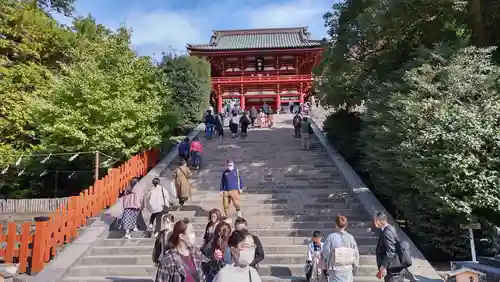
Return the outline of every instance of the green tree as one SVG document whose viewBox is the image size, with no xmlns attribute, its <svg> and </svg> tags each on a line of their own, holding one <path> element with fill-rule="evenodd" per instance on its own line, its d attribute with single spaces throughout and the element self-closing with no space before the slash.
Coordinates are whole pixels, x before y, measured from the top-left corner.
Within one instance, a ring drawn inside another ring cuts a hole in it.
<svg viewBox="0 0 500 282">
<path fill-rule="evenodd" d="M 0 7 L 0 58 L 0 98 L 2 102 L 0 108 L 0 150 L 2 154 L 0 158 L 0 165 L 5 166 L 21 152 L 33 149 L 40 141 L 37 135 L 31 106 L 34 100 L 51 88 L 52 84 L 53 73 L 58 71 L 59 67 L 58 62 L 67 59 L 68 51 L 73 35 L 67 30 L 59 28 L 54 20 L 40 10 L 20 1 L 2 0 Z"/>
<path fill-rule="evenodd" d="M 45 100 L 37 104 L 37 119 L 42 135 L 42 143 L 47 150 L 80 151 L 102 151 L 116 156 L 125 157 L 147 148 L 151 148 L 162 142 L 169 125 L 165 118 L 169 102 L 169 89 L 166 81 L 148 57 L 138 57 L 130 47 L 130 32 L 123 27 L 114 32 L 97 36 L 85 43 L 85 48 L 76 50 L 74 54 L 75 62 L 63 66 L 64 73 L 56 78 L 54 87 Z"/>
<path fill-rule="evenodd" d="M 176 105 L 178 118 L 177 129 L 180 133 L 185 133 L 192 129 L 201 121 L 203 114 L 208 107 L 210 101 L 211 85 L 210 65 L 206 60 L 197 57 L 185 56 L 174 57 L 170 56 L 164 56 L 159 68 L 164 72 L 169 80 L 172 91 L 172 103 Z"/>
<path fill-rule="evenodd" d="M 413 237 L 426 254 L 443 258 L 443 254 L 462 258 L 468 255 L 465 246 L 467 241 L 458 227 L 460 223 L 479 220 L 485 226 L 497 225 L 499 199 L 498 184 L 498 143 L 500 128 L 498 121 L 498 66 L 491 63 L 491 50 L 463 48 L 468 45 L 483 46 L 498 45 L 500 37 L 493 22 L 498 21 L 500 4 L 486 1 L 414 0 L 382 1 L 353 0 L 334 5 L 333 10 L 324 16 L 331 40 L 324 55 L 321 90 L 326 103 L 336 108 L 345 109 L 350 114 L 334 113 L 325 126 L 334 144 L 345 144 L 338 148 L 362 174 L 380 198 L 389 200 L 392 214 L 405 220 Z M 350 120 L 361 103 L 363 108 L 361 127 L 344 130 L 340 125 Z M 479 235 L 481 243 L 489 240 L 488 236 L 484 233 Z M 358 137 L 356 142 L 344 142 Z"/>
</svg>

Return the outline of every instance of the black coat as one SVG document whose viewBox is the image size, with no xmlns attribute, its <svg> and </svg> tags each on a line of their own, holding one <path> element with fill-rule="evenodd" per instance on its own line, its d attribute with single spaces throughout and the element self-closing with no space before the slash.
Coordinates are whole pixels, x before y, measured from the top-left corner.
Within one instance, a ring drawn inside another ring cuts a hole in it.
<svg viewBox="0 0 500 282">
<path fill-rule="evenodd" d="M 264 260 L 265 256 L 264 251 L 262 244 L 260 240 L 257 236 L 253 235 L 252 236 L 254 241 L 255 247 L 256 245 L 255 255 L 254 259 L 250 265 L 251 266 L 255 268 L 257 268 L 258 263 L 259 263 Z"/>
<path fill-rule="evenodd" d="M 396 249 L 397 245 L 400 241 L 395 228 L 391 225 L 387 225 L 384 229 L 379 232 L 379 237 L 376 249 L 376 255 L 377 267 L 379 268 L 382 266 L 387 269 L 401 268 L 399 266 L 400 264 Z"/>
</svg>

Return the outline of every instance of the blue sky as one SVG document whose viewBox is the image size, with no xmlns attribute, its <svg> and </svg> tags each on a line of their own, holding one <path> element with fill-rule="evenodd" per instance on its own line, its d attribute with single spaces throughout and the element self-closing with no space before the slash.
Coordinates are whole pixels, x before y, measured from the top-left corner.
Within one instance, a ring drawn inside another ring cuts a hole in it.
<svg viewBox="0 0 500 282">
<path fill-rule="evenodd" d="M 132 42 L 136 50 L 142 55 L 149 55 L 158 56 L 163 52 L 184 52 L 186 43 L 207 43 L 214 29 L 239 29 L 308 26 L 313 38 L 318 40 L 326 34 L 323 25 L 322 15 L 331 9 L 334 0 L 253 0 L 249 1 L 227 0 L 215 0 L 209 1 L 193 0 L 76 0 L 76 16 L 84 16 L 91 14 L 95 17 L 97 22 L 112 28 L 116 28 L 124 24 L 133 30 Z M 71 20 L 55 14 L 56 19 L 64 23 L 69 23 Z"/>
</svg>

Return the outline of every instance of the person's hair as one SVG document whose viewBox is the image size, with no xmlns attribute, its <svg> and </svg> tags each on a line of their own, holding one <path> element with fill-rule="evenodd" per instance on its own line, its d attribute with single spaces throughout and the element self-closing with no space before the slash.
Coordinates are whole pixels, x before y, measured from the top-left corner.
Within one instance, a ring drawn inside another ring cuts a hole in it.
<svg viewBox="0 0 500 282">
<path fill-rule="evenodd" d="M 152 184 L 155 186 L 159 185 L 160 183 L 160 179 L 159 178 L 155 178 L 152 180 Z"/>
<path fill-rule="evenodd" d="M 247 221 L 242 217 L 238 217 L 235 221 L 234 226 L 236 227 L 238 225 L 243 224 L 247 225 Z"/>
<path fill-rule="evenodd" d="M 185 159 L 181 159 L 180 164 L 183 165 L 187 165 L 187 161 Z"/>
<path fill-rule="evenodd" d="M 214 231 L 214 239 L 212 245 L 212 250 L 214 250 L 218 249 L 222 251 L 224 251 L 228 245 L 228 241 L 231 234 L 231 227 L 228 223 L 224 222 L 220 222 L 216 227 Z"/>
<path fill-rule="evenodd" d="M 211 110 L 207 110 L 207 112 L 209 115 L 213 112 Z"/>
<path fill-rule="evenodd" d="M 312 236 L 313 238 L 322 237 L 322 233 L 318 230 L 314 230 L 316 231 L 313 231 Z"/>
<path fill-rule="evenodd" d="M 219 209 L 213 208 L 215 209 L 211 209 L 208 214 L 208 219 L 210 223 L 211 219 L 211 218 L 213 214 L 216 214 L 219 221 L 221 218 L 221 211 Z"/>
<path fill-rule="evenodd" d="M 234 166 L 234 161 L 230 160 L 227 160 L 226 164 L 227 162 L 227 165 L 233 164 Z"/>
<path fill-rule="evenodd" d="M 374 214 L 374 219 L 382 221 L 387 221 L 387 217 L 385 213 L 380 211 L 379 211 Z"/>
<path fill-rule="evenodd" d="M 184 140 L 184 142 L 189 142 L 190 141 L 189 137 L 185 137 Z"/>
<path fill-rule="evenodd" d="M 335 220 L 335 222 L 338 227 L 343 229 L 344 228 L 347 226 L 347 218 L 344 216 L 338 215 Z"/>
<path fill-rule="evenodd" d="M 176 248 L 179 244 L 180 240 L 180 236 L 181 234 L 185 234 L 187 228 L 190 222 L 189 219 L 185 218 L 183 219 L 178 221 L 174 224 L 172 232 L 168 240 L 168 249 L 172 249 Z"/>
<path fill-rule="evenodd" d="M 241 231 L 236 230 L 232 232 L 232 233 L 228 240 L 228 246 L 231 247 L 237 247 L 239 243 L 243 242 L 247 236 L 250 236 L 250 234 L 248 231 L 244 230 L 239 230 Z"/>
</svg>

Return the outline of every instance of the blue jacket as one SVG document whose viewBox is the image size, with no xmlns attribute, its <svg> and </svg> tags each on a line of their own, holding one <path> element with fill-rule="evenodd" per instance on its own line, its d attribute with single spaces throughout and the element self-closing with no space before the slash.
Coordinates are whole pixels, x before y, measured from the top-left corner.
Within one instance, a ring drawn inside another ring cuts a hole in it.
<svg viewBox="0 0 500 282">
<path fill-rule="evenodd" d="M 228 191 L 242 189 L 243 186 L 241 176 L 238 169 L 234 168 L 236 169 L 230 170 L 226 169 L 223 173 L 222 175 L 220 187 L 220 191 Z"/>
<path fill-rule="evenodd" d="M 189 148 L 190 144 L 187 142 L 184 142 L 180 143 L 178 148 L 179 154 L 180 155 L 184 155 L 189 153 Z"/>
</svg>

